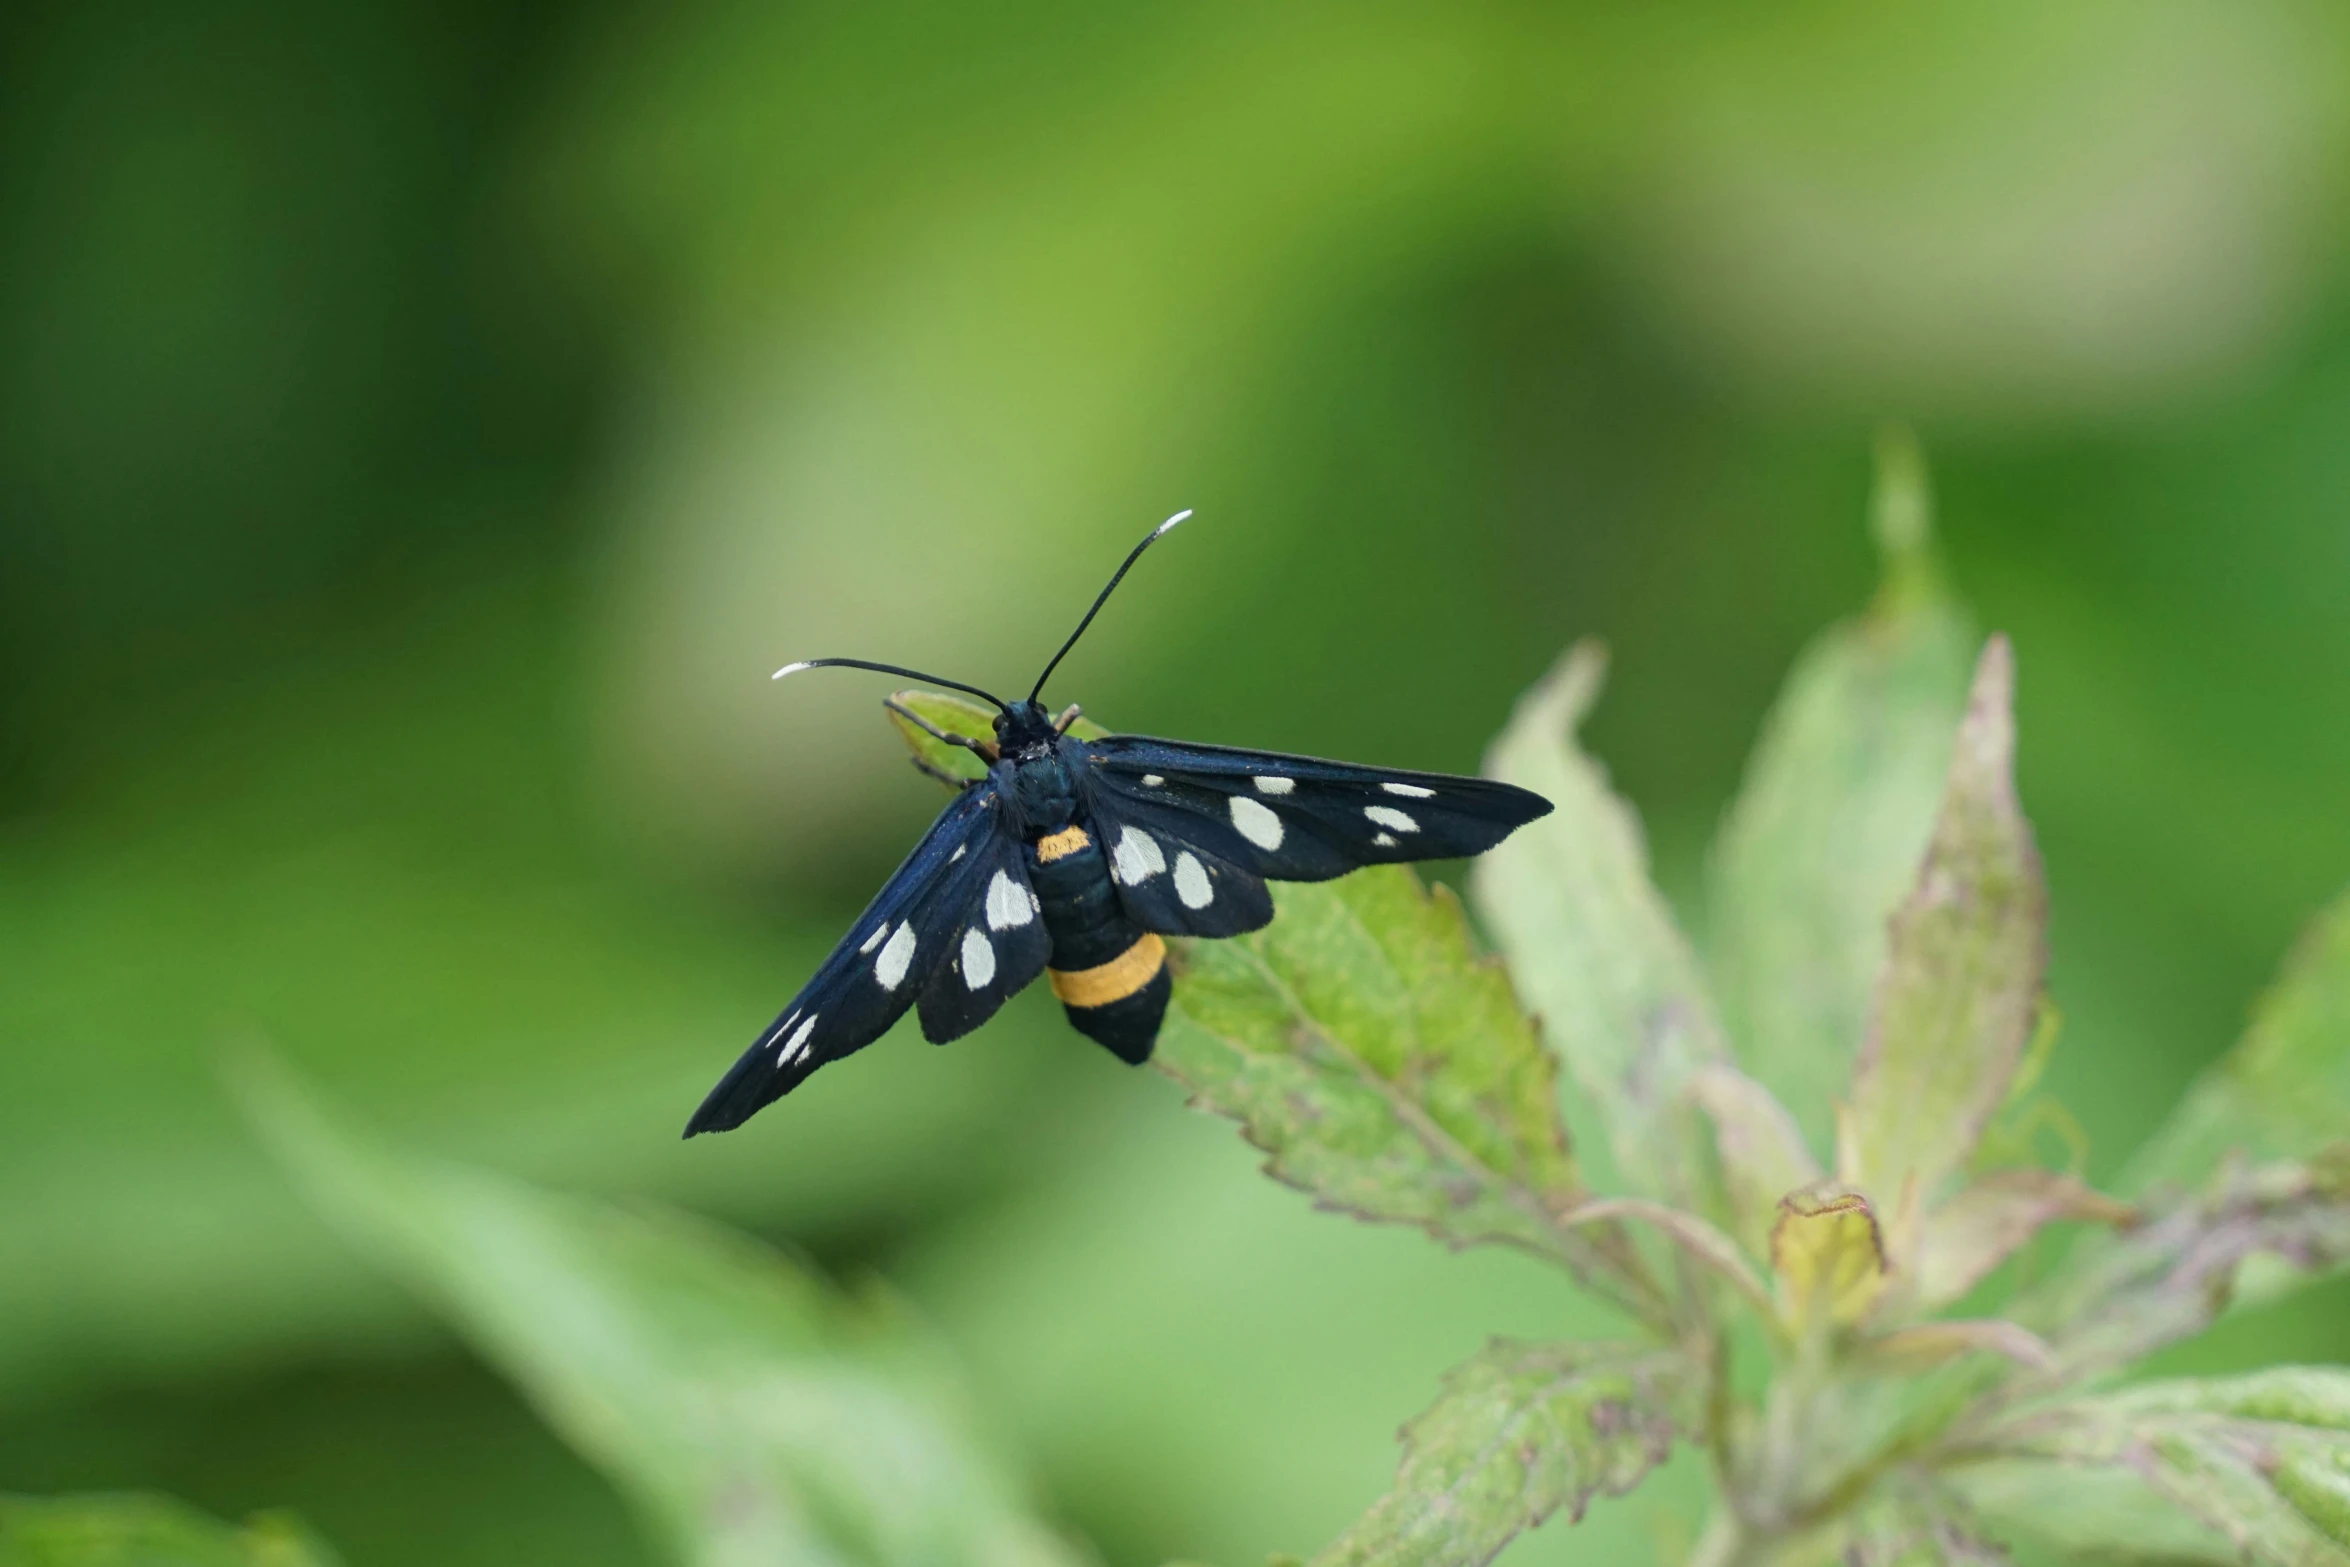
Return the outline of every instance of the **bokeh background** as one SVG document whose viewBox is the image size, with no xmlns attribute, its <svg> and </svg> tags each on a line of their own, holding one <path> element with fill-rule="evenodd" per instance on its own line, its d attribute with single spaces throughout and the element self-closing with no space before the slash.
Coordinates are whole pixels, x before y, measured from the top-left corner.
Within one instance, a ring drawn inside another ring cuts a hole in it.
<svg viewBox="0 0 2350 1567">
<path fill-rule="evenodd" d="M 2054 1074 L 2108 1172 L 2238 1023 L 2295 928 L 2350 872 L 2350 15 L 2322 0 L 1980 0 L 1968 6 L 865 5 L 129 1 L 0 11 L 0 1489 L 160 1486 L 222 1513 L 294 1505 L 363 1566 L 650 1560 L 622 1508 L 501 1385 L 307 1215 L 228 1108 L 215 1063 L 258 1039 L 404 1140 L 552 1182 L 679 1201 L 909 1291 L 967 1357 L 990 1415 L 1055 1510 L 1118 1565 L 1311 1550 L 1384 1485 L 1394 1427 L 1488 1331 L 1571 1332 L 1591 1317 L 1540 1270 L 1314 1214 L 1158 1077 L 1121 1070 L 1032 995 L 951 1050 L 899 1033 L 730 1138 L 678 1142 L 681 1122 L 941 803 L 881 721 L 875 677 L 765 678 L 787 658 L 851 652 L 1008 686 L 1026 679 L 1133 536 L 1181 505 L 1199 516 L 1150 558 L 1055 687 L 1113 727 L 1466 770 L 1518 691 L 1575 634 L 1608 637 L 1616 673 L 1590 737 L 1645 815 L 1667 887 L 1685 893 L 1777 679 L 1807 634 L 1866 599 L 1869 435 L 1897 415 L 1926 441 L 1953 579 L 2021 651 L 2024 790 L 2049 861 L 2063 1046 Z M 2350 1293 L 2329 1289 L 2185 1351 L 2187 1364 L 2350 1354 Z M 1614 1540 L 1687 1538 L 1669 1487 L 1594 1520 Z M 1510 1560 L 1595 1559 L 1553 1528 Z"/>
</svg>

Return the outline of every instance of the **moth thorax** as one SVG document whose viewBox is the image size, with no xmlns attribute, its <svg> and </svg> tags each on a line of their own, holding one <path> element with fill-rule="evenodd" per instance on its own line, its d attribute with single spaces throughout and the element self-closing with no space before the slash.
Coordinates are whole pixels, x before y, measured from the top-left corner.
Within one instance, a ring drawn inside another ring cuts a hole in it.
<svg viewBox="0 0 2350 1567">
<path fill-rule="evenodd" d="M 1075 789 L 1068 770 L 1057 755 L 1049 751 L 1041 755 L 1023 758 L 1014 763 L 1010 785 L 1021 813 L 1032 826 L 1049 829 L 1065 826 L 1073 817 L 1075 809 Z"/>
</svg>

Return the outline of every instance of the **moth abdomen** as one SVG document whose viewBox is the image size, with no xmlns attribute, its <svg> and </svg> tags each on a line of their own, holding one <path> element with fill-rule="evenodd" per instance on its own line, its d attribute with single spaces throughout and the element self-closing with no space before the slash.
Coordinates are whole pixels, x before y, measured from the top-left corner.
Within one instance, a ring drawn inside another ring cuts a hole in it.
<svg viewBox="0 0 2350 1567">
<path fill-rule="evenodd" d="M 1074 827 L 1042 839 L 1035 847 L 1030 876 L 1052 944 L 1047 976 L 1072 1025 L 1132 1064 L 1148 1058 L 1170 993 L 1164 940 L 1133 922 L 1118 899 L 1108 858 L 1084 828 Z"/>
<path fill-rule="evenodd" d="M 1164 942 L 1155 934 L 1145 933 L 1119 958 L 1106 965 L 1073 973 L 1049 968 L 1046 973 L 1072 1027 L 1101 1044 L 1129 1065 L 1140 1065 L 1150 1057 L 1172 992 Z"/>
</svg>

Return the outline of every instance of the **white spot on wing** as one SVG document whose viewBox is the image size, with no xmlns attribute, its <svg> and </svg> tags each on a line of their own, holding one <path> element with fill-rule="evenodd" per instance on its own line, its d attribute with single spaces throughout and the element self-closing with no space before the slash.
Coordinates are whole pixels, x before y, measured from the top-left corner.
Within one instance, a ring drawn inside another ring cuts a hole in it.
<svg viewBox="0 0 2350 1567">
<path fill-rule="evenodd" d="M 916 950 L 916 938 L 909 922 L 901 922 L 880 952 L 874 967 L 875 978 L 885 990 L 894 990 L 904 981 Z"/>
<path fill-rule="evenodd" d="M 967 854 L 967 845 L 958 845 L 950 859 L 950 864 L 958 862 Z"/>
<path fill-rule="evenodd" d="M 1263 849 L 1273 850 L 1279 847 L 1284 837 L 1283 825 L 1277 815 L 1253 798 L 1236 795 L 1228 798 L 1228 810 L 1234 827 L 1248 840 Z"/>
<path fill-rule="evenodd" d="M 983 933 L 976 928 L 967 928 L 961 942 L 961 961 L 963 977 L 967 987 L 975 992 L 992 982 L 996 972 L 996 958 L 991 944 Z"/>
<path fill-rule="evenodd" d="M 889 928 L 889 922 L 885 920 L 872 931 L 858 949 L 860 954 L 869 954 L 884 938 Z"/>
<path fill-rule="evenodd" d="M 1146 832 L 1130 826 L 1122 828 L 1113 852 L 1113 870 L 1118 880 L 1129 886 L 1136 885 L 1165 870 L 1165 860 L 1160 845 Z"/>
<path fill-rule="evenodd" d="M 1213 900 L 1214 890 L 1203 864 L 1189 850 L 1178 854 L 1174 865 L 1173 882 L 1177 895 L 1185 907 L 1196 910 L 1206 908 Z"/>
<path fill-rule="evenodd" d="M 1294 791 L 1295 785 L 1294 779 L 1278 776 L 1256 776 L 1252 780 L 1256 789 L 1261 793 L 1269 795 L 1286 795 Z"/>
<path fill-rule="evenodd" d="M 1380 847 L 1394 847 L 1398 842 L 1397 838 L 1387 832 L 1380 832 L 1374 836 L 1373 844 Z"/>
<path fill-rule="evenodd" d="M 779 1052 L 778 1065 L 788 1064 L 805 1051 L 817 1019 L 816 1015 L 810 1015 L 788 1039 Z"/>
<path fill-rule="evenodd" d="M 990 929 L 1000 931 L 1029 924 L 1035 914 L 1034 897 L 1004 870 L 999 869 L 990 880 L 985 899 L 985 917 Z"/>
<path fill-rule="evenodd" d="M 1412 833 L 1419 831 L 1419 825 L 1415 819 L 1402 810 L 1387 806 L 1373 805 L 1364 808 L 1364 814 L 1373 822 L 1399 833 Z"/>
<path fill-rule="evenodd" d="M 1388 794 L 1410 798 L 1433 798 L 1436 791 L 1423 787 L 1409 784 L 1393 782 L 1382 782 L 1381 789 Z"/>
<path fill-rule="evenodd" d="M 1146 787 L 1155 788 L 1162 787 L 1166 781 L 1164 776 L 1153 773 L 1143 775 L 1141 782 Z"/>
</svg>

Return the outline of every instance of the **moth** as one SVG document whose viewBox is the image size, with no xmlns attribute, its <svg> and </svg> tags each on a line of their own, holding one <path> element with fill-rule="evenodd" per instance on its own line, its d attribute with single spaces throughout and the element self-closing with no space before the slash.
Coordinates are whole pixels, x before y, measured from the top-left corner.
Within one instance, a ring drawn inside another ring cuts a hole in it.
<svg viewBox="0 0 2350 1567">
<path fill-rule="evenodd" d="M 987 773 L 970 781 L 927 767 L 961 790 L 807 984 L 706 1097 L 685 1135 L 732 1129 L 830 1063 L 877 1039 L 913 1005 L 927 1039 L 944 1044 L 979 1028 L 1013 995 L 1044 974 L 1074 1027 L 1132 1065 L 1150 1057 L 1172 991 L 1165 937 L 1225 938 L 1260 929 L 1275 917 L 1267 881 L 1325 881 L 1366 865 L 1478 855 L 1553 807 L 1539 795 L 1501 782 L 1126 735 L 1073 736 L 1077 706 L 1053 717 L 1040 702 L 1044 685 L 1145 550 L 1192 514 L 1180 511 L 1135 545 L 1022 701 L 1008 704 L 977 687 L 866 659 L 826 658 L 786 665 L 774 679 L 825 666 L 895 674 L 973 695 L 997 708 L 991 738 L 948 733 L 892 699 L 884 705 L 937 740 L 976 753 Z"/>
</svg>

